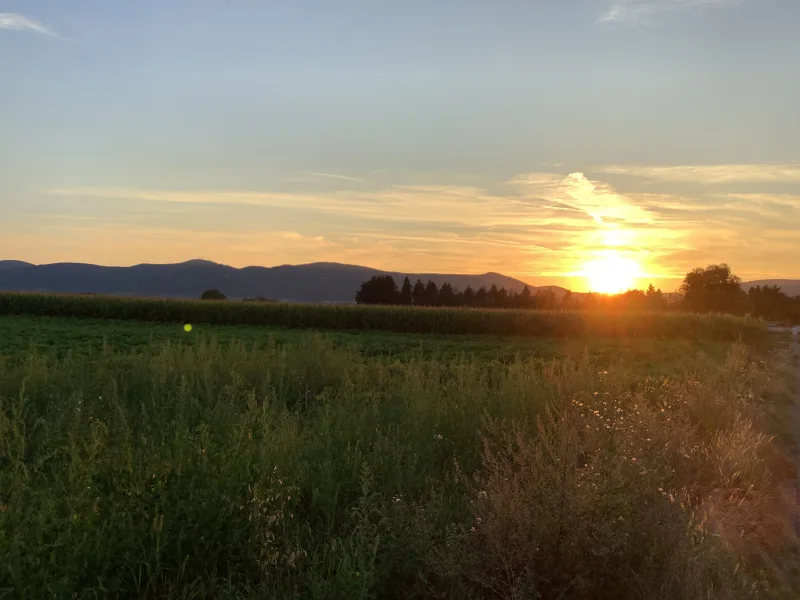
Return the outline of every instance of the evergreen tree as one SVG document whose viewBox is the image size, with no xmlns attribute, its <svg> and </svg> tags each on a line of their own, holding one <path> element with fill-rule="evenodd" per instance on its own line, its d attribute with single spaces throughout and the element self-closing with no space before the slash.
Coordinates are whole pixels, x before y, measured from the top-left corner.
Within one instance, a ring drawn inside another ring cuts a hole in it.
<svg viewBox="0 0 800 600">
<path fill-rule="evenodd" d="M 403 305 L 408 305 L 412 304 L 413 298 L 413 291 L 411 283 L 407 275 L 404 279 L 402 287 L 400 293 L 400 297 L 399 302 Z"/>
<path fill-rule="evenodd" d="M 487 306 L 493 308 L 498 308 L 498 289 L 496 284 L 492 284 L 488 292 L 487 297 Z"/>
<path fill-rule="evenodd" d="M 436 284 L 431 280 L 429 280 L 425 287 L 424 294 L 424 300 L 423 304 L 427 306 L 438 306 L 438 289 Z"/>
<path fill-rule="evenodd" d="M 412 296 L 413 304 L 421 306 L 425 304 L 425 285 L 419 278 L 414 285 L 412 292 Z"/>
<path fill-rule="evenodd" d="M 460 303 L 465 306 L 473 306 L 475 301 L 475 293 L 473 289 L 468 285 L 460 295 L 461 302 Z"/>
<path fill-rule="evenodd" d="M 487 307 L 489 301 L 488 292 L 485 286 L 481 286 L 475 294 L 474 305 L 480 307 Z"/>
<path fill-rule="evenodd" d="M 438 304 L 442 306 L 456 306 L 456 296 L 450 283 L 446 282 L 441 285 L 442 286 L 439 291 L 439 300 Z"/>
<path fill-rule="evenodd" d="M 496 303 L 496 308 L 509 308 L 509 296 L 508 292 L 505 287 L 501 287 L 497 292 Z"/>
<path fill-rule="evenodd" d="M 521 308 L 533 308 L 533 300 L 530 288 L 526 284 L 521 293 L 516 297 L 517 305 Z"/>
</svg>

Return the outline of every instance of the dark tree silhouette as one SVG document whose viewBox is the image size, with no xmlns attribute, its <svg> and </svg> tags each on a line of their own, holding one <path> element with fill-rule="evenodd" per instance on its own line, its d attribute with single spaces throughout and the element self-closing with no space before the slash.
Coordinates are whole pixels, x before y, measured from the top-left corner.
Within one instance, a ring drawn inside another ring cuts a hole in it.
<svg viewBox="0 0 800 600">
<path fill-rule="evenodd" d="M 425 284 L 418 278 L 415 284 L 414 284 L 412 292 L 412 296 L 413 304 L 418 305 L 424 305 L 425 301 Z"/>
<path fill-rule="evenodd" d="M 748 295 L 753 311 L 753 315 L 772 321 L 793 321 L 795 316 L 795 304 L 797 299 L 794 300 L 784 293 L 778 285 L 773 286 L 755 286 L 748 291 Z"/>
<path fill-rule="evenodd" d="M 492 284 L 488 291 L 487 298 L 487 306 L 489 307 L 496 308 L 498 305 L 498 289 L 496 284 Z"/>
<path fill-rule="evenodd" d="M 475 301 L 475 293 L 471 286 L 468 285 L 463 291 L 459 294 L 460 304 L 464 306 L 473 306 Z"/>
<path fill-rule="evenodd" d="M 439 291 L 438 298 L 440 306 L 453 306 L 457 305 L 457 298 L 455 293 L 450 283 L 444 282 L 442 286 Z"/>
<path fill-rule="evenodd" d="M 660 288 L 656 290 L 651 282 L 646 292 L 646 306 L 649 311 L 661 311 L 667 309 L 667 301 L 663 293 Z"/>
<path fill-rule="evenodd" d="M 405 277 L 400 291 L 390 275 L 375 276 L 362 284 L 356 295 L 356 302 L 362 304 L 395 304 L 423 306 L 463 306 L 468 307 L 559 310 L 663 311 L 679 309 L 702 312 L 725 312 L 739 314 L 750 312 L 755 316 L 775 321 L 800 323 L 800 296 L 791 299 L 776 286 L 754 287 L 747 294 L 741 290 L 739 278 L 732 274 L 728 266 L 723 264 L 696 269 L 688 273 L 681 288 L 683 302 L 678 301 L 675 295 L 668 296 L 651 284 L 644 290 L 635 289 L 614 295 L 588 293 L 580 294 L 567 290 L 560 299 L 551 288 L 536 289 L 535 295 L 526 284 L 520 292 L 493 285 L 488 289 L 483 285 L 476 291 L 468 285 L 463 291 L 456 290 L 450 282 L 443 282 L 440 289 L 431 279 L 425 285 L 419 278 L 414 285 Z M 207 290 L 202 298 L 225 298 L 218 290 Z"/>
<path fill-rule="evenodd" d="M 391 275 L 385 275 L 381 276 L 374 276 L 369 280 L 362 283 L 361 288 L 356 292 L 355 300 L 357 304 L 398 304 L 400 295 L 397 286 Z"/>
<path fill-rule="evenodd" d="M 520 308 L 533 308 L 534 304 L 533 299 L 530 288 L 526 284 L 522 291 L 519 295 L 515 297 L 516 302 L 514 303 Z"/>
<path fill-rule="evenodd" d="M 404 279 L 400 294 L 399 302 L 403 305 L 411 305 L 413 301 L 413 291 L 411 283 L 407 275 Z"/>
<path fill-rule="evenodd" d="M 429 280 L 425 287 L 423 299 L 423 304 L 427 306 L 438 306 L 438 288 L 435 282 Z"/>
<path fill-rule="evenodd" d="M 495 304 L 495 308 L 509 308 L 509 295 L 505 287 L 501 287 L 497 292 Z"/>
<path fill-rule="evenodd" d="M 475 294 L 475 300 L 474 305 L 480 307 L 487 307 L 489 302 L 488 292 L 486 286 L 481 286 Z"/>
<path fill-rule="evenodd" d="M 555 292 L 552 289 L 549 288 L 537 290 L 535 301 L 537 307 L 544 310 L 552 310 L 556 308 L 557 304 L 557 300 Z"/>
<path fill-rule="evenodd" d="M 742 314 L 748 311 L 749 305 L 747 296 L 740 287 L 741 282 L 740 278 L 734 275 L 727 264 L 719 264 L 693 270 L 686 274 L 680 292 L 683 297 L 683 309 L 688 311 L 705 313 L 710 312 Z"/>
<path fill-rule="evenodd" d="M 201 294 L 200 299 L 203 300 L 226 300 L 227 298 L 219 289 L 214 288 L 206 290 Z"/>
</svg>

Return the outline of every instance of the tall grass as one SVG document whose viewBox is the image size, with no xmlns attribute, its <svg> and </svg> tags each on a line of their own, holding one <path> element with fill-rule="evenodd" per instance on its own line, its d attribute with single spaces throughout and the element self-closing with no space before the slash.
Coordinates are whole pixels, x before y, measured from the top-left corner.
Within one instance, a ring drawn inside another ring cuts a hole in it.
<svg viewBox="0 0 800 600">
<path fill-rule="evenodd" d="M 447 362 L 367 360 L 316 335 L 295 344 L 254 349 L 235 344 L 165 345 L 143 353 L 119 354 L 108 348 L 91 357 L 30 355 L 24 360 L 0 359 L 0 588 L 13 598 L 566 598 L 775 598 L 792 586 L 775 563 L 792 546 L 775 473 L 774 443 L 762 430 L 758 399 L 765 378 L 735 345 L 725 366 L 667 381 L 638 377 L 621 368 L 603 372 L 589 361 L 486 363 L 464 359 Z"/>
<path fill-rule="evenodd" d="M 0 315 L 19 314 L 54 316 L 230 325 L 255 325 L 334 330 L 378 330 L 417 333 L 454 334 L 485 334 L 554 337 L 606 336 L 613 337 L 664 337 L 671 338 L 757 341 L 766 334 L 761 320 L 723 315 L 705 315 L 670 313 L 634 313 L 591 311 L 587 312 L 404 307 L 384 306 L 275 304 L 239 302 L 220 302 L 180 300 L 8 293 L 0 293 Z"/>
</svg>

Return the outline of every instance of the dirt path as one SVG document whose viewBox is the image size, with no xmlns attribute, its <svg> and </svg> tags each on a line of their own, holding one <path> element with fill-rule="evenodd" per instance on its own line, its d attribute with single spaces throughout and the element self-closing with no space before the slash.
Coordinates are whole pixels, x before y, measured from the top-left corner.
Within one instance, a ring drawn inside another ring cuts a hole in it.
<svg viewBox="0 0 800 600">
<path fill-rule="evenodd" d="M 791 342 L 794 356 L 795 375 L 796 379 L 795 384 L 795 401 L 794 410 L 792 416 L 792 429 L 795 442 L 796 448 L 800 448 L 800 334 L 799 336 L 796 328 Z M 795 518 L 795 532 L 800 537 L 800 479 L 796 480 L 795 499 L 798 509 Z M 800 473 L 800 465 L 798 465 L 798 473 Z"/>
<path fill-rule="evenodd" d="M 791 430 L 795 443 L 795 447 L 800 452 L 800 333 L 799 328 L 770 328 L 770 330 L 779 333 L 789 333 L 792 337 L 790 343 L 792 355 L 792 359 L 795 369 L 795 399 L 794 408 L 790 418 Z M 797 508 L 794 519 L 794 528 L 796 533 L 800 538 L 800 477 L 794 483 L 794 495 Z M 797 466 L 797 472 L 800 473 L 800 463 Z M 800 460 L 800 453 L 798 453 L 797 459 Z"/>
</svg>

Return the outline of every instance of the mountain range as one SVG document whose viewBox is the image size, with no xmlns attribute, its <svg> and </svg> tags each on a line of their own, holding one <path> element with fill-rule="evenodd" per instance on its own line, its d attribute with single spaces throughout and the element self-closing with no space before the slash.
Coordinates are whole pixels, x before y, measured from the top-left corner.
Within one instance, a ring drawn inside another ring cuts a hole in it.
<svg viewBox="0 0 800 600">
<path fill-rule="evenodd" d="M 356 291 L 363 281 L 387 272 L 360 266 L 321 262 L 311 264 L 236 268 L 204 260 L 192 260 L 175 264 L 143 264 L 127 267 L 111 267 L 80 263 L 61 263 L 37 265 L 20 261 L 0 261 L 0 291 L 27 291 L 191 298 L 198 298 L 206 289 L 217 288 L 231 299 L 261 297 L 287 301 L 325 303 L 353 303 Z M 406 275 L 414 282 L 419 279 L 426 283 L 429 279 L 440 285 L 446 282 L 461 290 L 468 285 L 476 289 L 493 285 L 520 292 L 527 283 L 498 273 L 474 275 L 454 274 L 414 274 L 390 273 L 400 285 Z M 529 286 L 534 293 L 537 289 L 552 289 L 558 297 L 567 290 L 556 286 L 540 288 Z"/>
<path fill-rule="evenodd" d="M 0 260 L 0 290 L 70 293 L 87 293 L 134 296 L 197 298 L 207 289 L 217 288 L 232 299 L 261 297 L 287 301 L 323 303 L 352 303 L 356 291 L 365 279 L 388 272 L 361 266 L 324 262 L 296 265 L 236 268 L 204 260 L 192 260 L 175 264 L 143 264 L 127 267 L 112 267 L 81 263 L 60 263 L 36 265 L 22 261 Z M 418 274 L 390 272 L 399 284 L 406 275 L 414 282 L 419 279 L 426 283 L 429 279 L 440 285 L 446 281 L 458 289 L 496 286 L 520 292 L 527 283 L 498 273 L 470 274 Z M 756 285 L 777 285 L 791 296 L 800 295 L 800 280 L 778 279 L 746 282 L 741 285 L 745 290 Z M 559 297 L 567 291 L 557 286 L 538 287 L 529 285 L 532 291 L 550 289 Z"/>
</svg>

